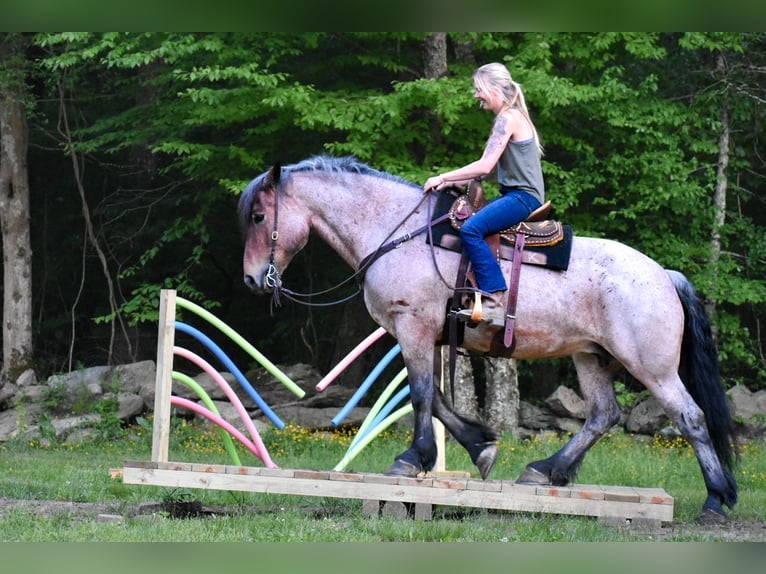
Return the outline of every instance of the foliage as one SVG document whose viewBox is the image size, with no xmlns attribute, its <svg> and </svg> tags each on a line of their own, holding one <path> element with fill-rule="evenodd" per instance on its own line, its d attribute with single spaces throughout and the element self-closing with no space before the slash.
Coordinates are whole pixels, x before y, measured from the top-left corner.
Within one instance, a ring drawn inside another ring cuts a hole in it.
<svg viewBox="0 0 766 574">
<path fill-rule="evenodd" d="M 766 300 L 766 251 L 761 142 L 764 94 L 762 76 L 766 39 L 762 33 L 449 33 L 446 76 L 436 79 L 423 78 L 423 33 L 73 33 L 37 34 L 35 49 L 40 70 L 34 132 L 34 161 L 51 166 L 49 179 L 38 176 L 32 187 L 54 191 L 39 198 L 35 221 L 48 221 L 45 241 L 37 225 L 35 253 L 46 254 L 38 292 L 63 294 L 40 301 L 38 345 L 53 345 L 69 321 L 88 334 L 95 316 L 103 329 L 116 317 L 93 282 L 86 282 L 88 311 L 72 319 L 67 314 L 83 275 L 93 271 L 76 232 L 82 214 L 69 208 L 68 183 L 52 187 L 50 180 L 69 182 L 68 167 L 53 158 L 63 147 L 53 128 L 61 101 L 77 119 L 72 145 L 85 165 L 87 189 L 121 294 L 117 312 L 139 331 L 154 320 L 158 288 L 175 287 L 191 299 L 220 307 L 236 327 L 276 361 L 301 361 L 309 345 L 311 358 L 326 358 L 345 352 L 337 338 L 308 337 L 296 343 L 295 333 L 336 333 L 341 312 L 283 309 L 277 321 L 264 303 L 247 301 L 239 277 L 241 248 L 234 218 L 237 195 L 249 180 L 275 162 L 289 163 L 317 153 L 349 154 L 415 182 L 478 158 L 492 119 L 472 101 L 470 75 L 478 62 L 505 61 L 522 86 L 545 147 L 544 173 L 556 216 L 572 224 L 578 234 L 615 238 L 688 275 L 704 297 L 717 302 L 715 320 L 726 380 L 744 379 L 753 389 L 764 386 L 763 313 Z M 728 170 L 729 183 L 720 259 L 710 262 L 722 105 L 728 108 L 733 137 Z M 331 285 L 349 272 L 344 263 L 322 249 L 310 247 L 290 271 L 291 286 L 307 291 Z"/>
</svg>

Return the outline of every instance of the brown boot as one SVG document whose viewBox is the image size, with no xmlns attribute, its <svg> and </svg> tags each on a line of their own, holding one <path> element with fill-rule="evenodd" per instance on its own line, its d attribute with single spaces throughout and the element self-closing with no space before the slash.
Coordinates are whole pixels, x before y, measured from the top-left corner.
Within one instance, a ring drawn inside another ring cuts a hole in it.
<svg viewBox="0 0 766 574">
<path fill-rule="evenodd" d="M 508 291 L 497 291 L 489 294 L 481 295 L 481 298 L 469 308 L 459 311 L 458 316 L 468 321 L 489 323 L 498 326 L 503 326 L 506 320 L 505 307 L 505 299 Z"/>
</svg>

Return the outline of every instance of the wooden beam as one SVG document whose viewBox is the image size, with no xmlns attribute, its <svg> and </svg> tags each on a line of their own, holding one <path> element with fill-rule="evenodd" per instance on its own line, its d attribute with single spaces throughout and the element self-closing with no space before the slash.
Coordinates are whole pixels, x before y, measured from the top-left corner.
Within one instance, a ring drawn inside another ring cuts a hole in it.
<svg viewBox="0 0 766 574">
<path fill-rule="evenodd" d="M 673 498 L 663 490 L 618 486 L 582 485 L 555 487 L 520 484 L 504 480 L 483 480 L 471 478 L 432 477 L 416 478 L 395 477 L 379 474 L 326 471 L 279 469 L 188 463 L 125 461 L 123 481 L 128 484 L 139 484 L 183 488 L 197 488 L 339 498 L 481 508 L 514 511 L 593 516 L 603 519 L 640 520 L 645 524 L 671 522 L 673 518 Z"/>
</svg>

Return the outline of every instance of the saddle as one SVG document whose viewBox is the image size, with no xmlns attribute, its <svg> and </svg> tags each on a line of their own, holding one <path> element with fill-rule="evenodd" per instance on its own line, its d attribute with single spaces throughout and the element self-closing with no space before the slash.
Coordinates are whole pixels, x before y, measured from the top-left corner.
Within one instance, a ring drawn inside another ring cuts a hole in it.
<svg viewBox="0 0 766 574">
<path fill-rule="evenodd" d="M 524 234 L 526 246 L 547 247 L 553 246 L 565 239 L 564 226 L 558 221 L 548 219 L 551 211 L 551 202 L 547 201 L 540 207 L 534 211 L 523 221 L 509 228 L 484 238 L 491 247 L 503 241 L 510 246 L 514 245 L 518 234 Z M 479 181 L 473 180 L 466 193 L 457 197 L 452 204 L 448 211 L 450 224 L 455 231 L 459 231 L 467 219 L 488 203 L 484 195 L 483 187 Z M 492 252 L 498 252 L 494 248 Z"/>
</svg>

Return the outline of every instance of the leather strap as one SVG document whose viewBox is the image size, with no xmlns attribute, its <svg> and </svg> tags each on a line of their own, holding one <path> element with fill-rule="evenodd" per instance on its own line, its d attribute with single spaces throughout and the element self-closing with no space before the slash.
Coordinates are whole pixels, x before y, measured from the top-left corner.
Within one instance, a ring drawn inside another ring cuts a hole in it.
<svg viewBox="0 0 766 574">
<path fill-rule="evenodd" d="M 510 348 L 513 343 L 513 334 L 516 317 L 516 310 L 518 295 L 520 273 L 522 262 L 522 254 L 525 241 L 525 237 L 523 233 L 517 233 L 515 241 L 508 298 L 506 310 L 506 314 L 504 338 L 504 344 L 506 348 Z"/>
<path fill-rule="evenodd" d="M 461 306 L 461 292 L 456 289 L 452 297 L 450 310 L 448 318 L 449 324 L 449 375 L 450 389 L 452 397 L 452 404 L 454 404 L 454 385 L 457 355 L 458 337 L 458 325 L 457 312 Z M 455 285 L 457 287 L 466 284 L 466 276 L 469 265 L 469 258 L 467 252 L 462 252 Z"/>
</svg>

